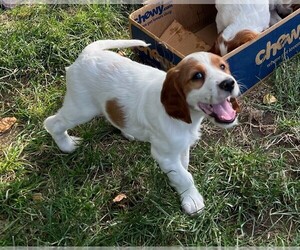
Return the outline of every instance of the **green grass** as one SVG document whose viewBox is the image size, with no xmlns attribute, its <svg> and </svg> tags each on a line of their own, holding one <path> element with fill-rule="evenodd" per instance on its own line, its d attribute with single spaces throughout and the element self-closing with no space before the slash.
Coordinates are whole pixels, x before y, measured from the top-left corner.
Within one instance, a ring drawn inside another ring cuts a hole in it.
<svg viewBox="0 0 300 250">
<path fill-rule="evenodd" d="M 261 246 L 296 246 L 300 244 L 300 195 L 299 167 L 300 151 L 299 145 L 300 139 L 300 97 L 300 56 L 296 57 L 279 68 L 268 81 L 264 82 L 242 100 L 244 110 L 240 118 L 241 124 L 232 130 L 224 131 L 204 123 L 203 138 L 191 153 L 191 170 L 199 189 L 206 201 L 206 209 L 199 217 L 191 218 L 181 212 L 179 198 L 175 192 L 168 184 L 168 180 L 151 157 L 149 144 L 124 140 L 118 131 L 101 119 L 96 119 L 89 123 L 75 128 L 72 133 L 83 137 L 84 141 L 77 151 L 69 155 L 61 153 L 42 125 L 43 120 L 60 107 L 65 90 L 64 68 L 73 62 L 82 49 L 92 41 L 99 39 L 129 38 L 127 17 L 130 7 L 92 5 L 88 6 L 19 6 L 9 11 L 0 11 L 0 38 L 0 59 L 0 116 L 16 116 L 18 123 L 11 132 L 0 136 L 0 232 L 0 245 L 68 246 L 72 245 L 109 246 L 155 245 L 210 246 L 256 245 Z M 270 105 L 261 104 L 266 92 L 275 95 L 278 101 Z M 113 202 L 114 197 L 121 193 L 128 197 L 119 204 Z"/>
</svg>

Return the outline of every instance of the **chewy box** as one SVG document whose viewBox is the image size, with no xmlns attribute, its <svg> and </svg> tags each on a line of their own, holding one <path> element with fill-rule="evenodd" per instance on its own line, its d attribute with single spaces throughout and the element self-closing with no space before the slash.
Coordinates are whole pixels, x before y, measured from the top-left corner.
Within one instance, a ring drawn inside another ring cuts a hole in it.
<svg viewBox="0 0 300 250">
<path fill-rule="evenodd" d="M 132 13 L 129 17 L 131 35 L 133 39 L 140 39 L 152 45 L 145 48 L 138 48 L 138 53 L 141 60 L 145 63 L 161 69 L 166 70 L 175 65 L 186 55 L 193 52 L 202 51 L 208 51 L 214 42 L 217 36 L 217 32 L 215 22 L 216 10 L 214 5 L 178 4 L 171 3 L 151 5 L 146 5 Z M 259 38 L 240 47 L 224 56 L 229 62 L 232 73 L 243 86 L 242 91 L 244 92 L 249 89 L 272 72 L 282 60 L 290 58 L 298 53 L 300 49 L 300 9 L 299 9 L 262 33 Z"/>
</svg>

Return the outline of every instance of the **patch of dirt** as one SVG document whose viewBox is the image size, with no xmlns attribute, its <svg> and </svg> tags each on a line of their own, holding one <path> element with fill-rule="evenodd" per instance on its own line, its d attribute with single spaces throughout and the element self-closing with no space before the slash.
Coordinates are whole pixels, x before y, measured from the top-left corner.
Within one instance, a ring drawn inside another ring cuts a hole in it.
<svg viewBox="0 0 300 250">
<path fill-rule="evenodd" d="M 252 238 L 260 239 L 264 241 L 272 240 L 272 239 L 276 238 L 276 235 L 284 234 L 287 240 L 293 241 L 293 237 L 300 224 L 290 219 L 290 216 L 282 215 L 275 214 L 277 215 L 269 214 L 264 216 L 263 215 L 261 221 L 254 221 L 256 222 L 251 221 L 247 222 L 243 227 L 244 233 Z"/>
<path fill-rule="evenodd" d="M 0 134 L 0 156 L 2 150 L 7 147 L 16 140 L 18 134 L 20 133 L 20 129 L 16 126 L 14 125 L 12 128 L 4 133 Z"/>
</svg>

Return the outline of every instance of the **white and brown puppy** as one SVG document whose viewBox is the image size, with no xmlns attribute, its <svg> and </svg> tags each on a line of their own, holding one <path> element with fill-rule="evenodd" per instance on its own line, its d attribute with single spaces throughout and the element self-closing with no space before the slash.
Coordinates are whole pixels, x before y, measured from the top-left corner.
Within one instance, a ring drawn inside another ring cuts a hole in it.
<svg viewBox="0 0 300 250">
<path fill-rule="evenodd" d="M 179 193 L 184 211 L 191 215 L 200 212 L 204 207 L 203 199 L 196 187 L 192 176 L 188 171 L 190 146 L 194 144 L 200 135 L 199 129 L 203 118 L 207 117 L 219 126 L 227 128 L 237 124 L 237 114 L 230 103 L 229 98 L 239 95 L 239 86 L 230 73 L 228 65 L 221 57 L 205 52 L 193 53 L 182 60 L 178 65 L 171 69 L 167 73 L 152 67 L 140 64 L 106 49 L 131 47 L 136 46 L 148 46 L 141 40 L 104 40 L 95 42 L 87 46 L 72 65 L 68 67 L 66 72 L 67 90 L 62 108 L 53 116 L 48 117 L 44 123 L 46 129 L 51 135 L 61 150 L 65 152 L 72 152 L 78 145 L 79 139 L 68 135 L 67 130 L 86 122 L 99 115 L 103 115 L 128 138 L 151 142 L 151 154 L 157 161 L 163 172 L 167 174 L 171 184 Z"/>
<path fill-rule="evenodd" d="M 270 19 L 269 0 L 236 0 L 232 1 L 216 0 L 216 5 L 217 13 L 216 20 L 217 30 L 219 35 L 215 43 L 211 49 L 211 52 L 222 56 L 230 52 L 240 46 L 254 39 L 263 31 L 269 27 Z"/>
</svg>

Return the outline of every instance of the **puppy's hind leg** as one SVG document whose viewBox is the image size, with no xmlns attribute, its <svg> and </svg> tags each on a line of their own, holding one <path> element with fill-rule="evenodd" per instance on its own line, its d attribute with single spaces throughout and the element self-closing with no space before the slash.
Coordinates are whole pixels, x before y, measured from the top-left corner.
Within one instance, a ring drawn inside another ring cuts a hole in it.
<svg viewBox="0 0 300 250">
<path fill-rule="evenodd" d="M 133 136 L 122 131 L 122 135 L 128 140 L 130 141 L 134 141 L 135 139 Z"/>
<path fill-rule="evenodd" d="M 45 129 L 49 132 L 60 149 L 64 152 L 69 153 L 74 151 L 77 147 L 81 139 L 73 136 L 69 136 L 67 130 L 75 127 L 76 126 L 87 122 L 97 115 L 101 114 L 99 109 L 98 113 L 94 105 L 85 99 L 85 101 L 83 104 L 82 98 L 74 97 L 69 96 L 67 92 L 64 102 L 63 107 L 59 110 L 57 114 L 49 117 L 44 121 L 44 125 Z"/>
</svg>

